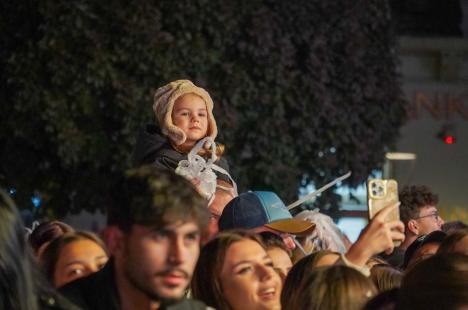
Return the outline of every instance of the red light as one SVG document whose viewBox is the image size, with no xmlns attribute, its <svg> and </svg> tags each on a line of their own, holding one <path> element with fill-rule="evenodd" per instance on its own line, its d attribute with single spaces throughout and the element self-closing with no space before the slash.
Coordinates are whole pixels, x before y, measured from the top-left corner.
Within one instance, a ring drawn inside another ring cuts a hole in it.
<svg viewBox="0 0 468 310">
<path fill-rule="evenodd" d="M 446 136 L 444 139 L 444 142 L 447 144 L 453 144 L 455 142 L 455 138 L 454 137 L 449 135 L 450 136 Z"/>
</svg>

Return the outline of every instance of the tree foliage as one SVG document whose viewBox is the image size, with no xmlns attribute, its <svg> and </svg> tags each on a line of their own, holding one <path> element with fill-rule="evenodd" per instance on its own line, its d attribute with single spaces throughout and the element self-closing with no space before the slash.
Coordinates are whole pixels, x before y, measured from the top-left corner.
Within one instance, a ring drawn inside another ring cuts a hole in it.
<svg viewBox="0 0 468 310">
<path fill-rule="evenodd" d="M 137 130 L 144 122 L 153 121 L 152 96 L 156 88 L 174 79 L 187 78 L 206 88 L 215 100 L 215 115 L 220 131 L 219 140 L 226 144 L 231 170 L 241 189 L 267 189 L 276 191 L 287 202 L 294 200 L 300 186 L 311 182 L 322 184 L 349 170 L 354 173 L 348 184 L 354 186 L 363 181 L 371 171 L 381 165 L 384 153 L 395 141 L 404 117 L 404 105 L 397 79 L 394 40 L 388 3 L 380 0 L 358 1 L 291 1 L 261 0 L 241 1 L 195 0 L 131 1 L 111 0 L 107 2 L 85 0 L 73 1 L 58 0 L 49 2 L 23 1 L 19 3 L 3 4 L 1 26 L 7 35 L 1 54 L 2 70 L 0 141 L 2 146 L 0 170 L 3 186 L 15 187 L 20 204 L 26 205 L 32 193 L 39 193 L 48 209 L 60 216 L 70 210 L 101 208 L 104 204 L 104 193 L 116 172 L 129 167 Z M 331 192 L 318 202 L 323 206 L 336 205 L 336 199 Z"/>
</svg>

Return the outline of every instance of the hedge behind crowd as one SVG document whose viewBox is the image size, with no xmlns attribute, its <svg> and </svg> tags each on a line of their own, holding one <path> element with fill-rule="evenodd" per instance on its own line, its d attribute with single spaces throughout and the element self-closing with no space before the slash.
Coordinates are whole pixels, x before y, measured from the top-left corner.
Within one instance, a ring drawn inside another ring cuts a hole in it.
<svg viewBox="0 0 468 310">
<path fill-rule="evenodd" d="M 31 206 L 30 198 L 34 193 L 42 198 L 42 208 L 57 216 L 82 209 L 93 210 L 104 207 L 106 190 L 116 172 L 129 167 L 137 130 L 144 122 L 153 122 L 152 96 L 156 88 L 174 79 L 187 78 L 206 88 L 215 100 L 215 114 L 220 132 L 219 141 L 225 143 L 232 173 L 242 190 L 274 190 L 288 203 L 296 198 L 299 187 L 312 182 L 320 186 L 351 169 L 353 176 L 347 182 L 352 186 L 362 183 L 372 170 L 381 167 L 385 150 L 391 149 L 404 118 L 404 104 L 397 79 L 395 42 L 388 1 L 252 0 L 108 1 L 72 0 L 5 2 L 1 4 L 2 16 L 0 22 L 4 43 L 0 53 L 1 69 L 0 160 L 0 182 L 3 187 L 16 188 L 16 200 L 24 208 Z M 330 192 L 316 202 L 325 209 L 337 206 L 337 196 Z"/>
</svg>

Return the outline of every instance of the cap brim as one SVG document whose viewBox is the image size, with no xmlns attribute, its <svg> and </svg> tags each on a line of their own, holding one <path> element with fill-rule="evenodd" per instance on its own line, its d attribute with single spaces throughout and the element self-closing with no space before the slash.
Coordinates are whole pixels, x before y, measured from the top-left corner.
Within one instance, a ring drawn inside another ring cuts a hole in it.
<svg viewBox="0 0 468 310">
<path fill-rule="evenodd" d="M 311 233 L 315 228 L 315 223 L 307 221 L 292 218 L 288 219 L 279 220 L 263 225 L 265 226 L 279 232 L 288 233 L 295 235 L 306 235 Z"/>
</svg>

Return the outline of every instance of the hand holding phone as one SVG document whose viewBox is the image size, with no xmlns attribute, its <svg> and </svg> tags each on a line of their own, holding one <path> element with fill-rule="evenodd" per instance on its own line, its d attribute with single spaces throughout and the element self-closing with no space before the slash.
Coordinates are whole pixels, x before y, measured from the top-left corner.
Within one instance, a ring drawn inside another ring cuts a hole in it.
<svg viewBox="0 0 468 310">
<path fill-rule="evenodd" d="M 379 211 L 388 206 L 393 205 L 399 202 L 398 193 L 398 185 L 396 181 L 392 179 L 370 179 L 367 184 L 368 204 L 368 210 L 369 220 L 371 220 Z M 385 217 L 384 221 L 387 222 L 400 221 L 399 208 L 395 208 Z M 399 246 L 401 242 L 394 242 L 395 247 Z"/>
<path fill-rule="evenodd" d="M 390 254 L 394 249 L 396 241 L 400 242 L 404 240 L 404 224 L 400 221 L 387 221 L 389 214 L 393 213 L 399 208 L 399 203 L 388 206 L 376 213 L 374 217 L 364 229 L 361 233 L 357 241 L 353 244 L 345 255 L 346 258 L 352 263 L 358 266 L 365 266 L 368 260 L 373 256 L 383 252 Z"/>
</svg>

